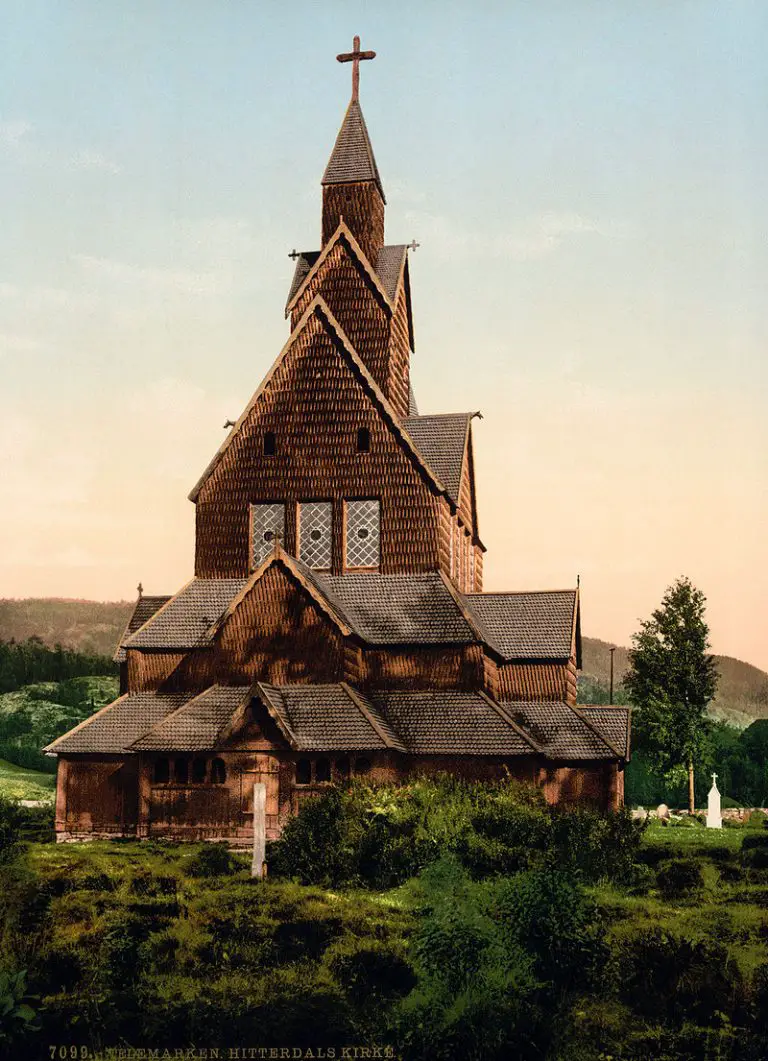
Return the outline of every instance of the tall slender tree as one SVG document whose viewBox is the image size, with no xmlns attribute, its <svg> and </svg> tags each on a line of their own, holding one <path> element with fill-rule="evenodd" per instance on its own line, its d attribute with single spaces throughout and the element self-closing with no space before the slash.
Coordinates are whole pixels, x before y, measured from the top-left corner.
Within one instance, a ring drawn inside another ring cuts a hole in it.
<svg viewBox="0 0 768 1061">
<path fill-rule="evenodd" d="M 707 735 L 706 707 L 716 693 L 718 676 L 714 658 L 709 653 L 709 629 L 705 619 L 705 596 L 684 576 L 667 589 L 660 605 L 632 638 L 633 646 L 629 654 L 629 670 L 624 680 L 632 701 L 641 710 L 638 722 L 647 752 L 663 771 L 681 765 L 688 769 L 689 811 L 695 811 L 694 783 L 694 763 L 701 755 Z"/>
</svg>

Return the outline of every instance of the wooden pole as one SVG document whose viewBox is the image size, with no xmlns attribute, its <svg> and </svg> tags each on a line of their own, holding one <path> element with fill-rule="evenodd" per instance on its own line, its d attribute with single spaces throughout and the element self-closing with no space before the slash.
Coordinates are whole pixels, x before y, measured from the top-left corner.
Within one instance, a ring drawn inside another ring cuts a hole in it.
<svg viewBox="0 0 768 1061">
<path fill-rule="evenodd" d="M 266 830 L 266 783 L 255 783 L 253 797 L 253 856 L 251 872 L 252 877 L 261 878 L 265 876 L 266 867 L 265 856 Z"/>
</svg>

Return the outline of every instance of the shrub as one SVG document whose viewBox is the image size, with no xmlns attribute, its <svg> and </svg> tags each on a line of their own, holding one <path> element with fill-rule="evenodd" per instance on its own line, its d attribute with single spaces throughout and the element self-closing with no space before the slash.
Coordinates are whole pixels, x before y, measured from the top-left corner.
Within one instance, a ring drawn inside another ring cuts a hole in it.
<svg viewBox="0 0 768 1061">
<path fill-rule="evenodd" d="M 745 823 L 747 828 L 752 829 L 761 829 L 768 826 L 768 816 L 762 811 L 758 809 L 754 809 L 750 814 Z"/>
<path fill-rule="evenodd" d="M 274 875 L 298 879 L 304 883 L 314 883 L 328 885 L 354 880 L 356 875 L 351 839 L 352 823 L 341 790 L 334 787 L 323 794 L 305 802 L 297 815 L 289 820 L 284 827 L 279 841 L 270 847 L 270 870 Z"/>
<path fill-rule="evenodd" d="M 704 883 L 701 866 L 697 861 L 686 859 L 670 859 L 659 867 L 657 874 L 657 886 L 664 899 L 680 899 L 688 897 L 702 888 Z"/>
<path fill-rule="evenodd" d="M 548 870 L 535 870 L 518 874 L 501 885 L 497 895 L 494 915 L 506 940 L 523 949 L 533 958 L 535 974 L 544 981 L 557 984 L 559 988 L 589 983 L 603 965 L 608 953 L 594 904 L 566 873 Z"/>
<path fill-rule="evenodd" d="M 740 1003 L 742 991 L 741 977 L 736 963 L 730 959 L 726 947 L 708 940 L 692 939 L 657 926 L 624 935 L 617 953 L 617 981 L 623 998 L 640 1014 L 659 1021 L 688 1019 L 708 1023 L 718 1011 L 722 1014 L 733 1014 L 735 1006 Z"/>
<path fill-rule="evenodd" d="M 211 843 L 206 845 L 189 857 L 184 865 L 184 870 L 188 876 L 205 878 L 233 874 L 239 867 L 235 859 L 225 845 L 220 843 Z"/>
</svg>

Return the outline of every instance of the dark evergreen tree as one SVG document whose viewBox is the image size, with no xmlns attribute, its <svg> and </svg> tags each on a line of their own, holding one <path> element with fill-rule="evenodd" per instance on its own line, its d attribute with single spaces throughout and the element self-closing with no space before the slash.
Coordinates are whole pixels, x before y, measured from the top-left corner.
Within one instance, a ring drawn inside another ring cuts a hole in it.
<svg viewBox="0 0 768 1061">
<path fill-rule="evenodd" d="M 633 636 L 629 658 L 630 668 L 623 681 L 636 707 L 640 709 L 637 720 L 638 735 L 645 750 L 662 770 L 684 765 L 688 771 L 689 811 L 695 810 L 694 781 L 694 762 L 700 758 L 705 748 L 708 729 L 706 709 L 716 692 L 718 676 L 714 658 L 709 653 L 709 630 L 705 618 L 705 596 L 684 576 L 666 590 L 660 606 Z"/>
</svg>

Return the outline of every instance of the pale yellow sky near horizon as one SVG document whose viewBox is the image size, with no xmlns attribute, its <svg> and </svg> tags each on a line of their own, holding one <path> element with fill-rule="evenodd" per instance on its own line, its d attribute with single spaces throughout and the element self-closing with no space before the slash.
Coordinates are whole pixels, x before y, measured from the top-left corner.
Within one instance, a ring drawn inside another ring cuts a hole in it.
<svg viewBox="0 0 768 1061">
<path fill-rule="evenodd" d="M 301 0 L 284 12 L 209 3 L 135 4 L 117 20 L 97 4 L 41 2 L 39 10 L 8 0 L 0 81 L 0 597 L 133 598 L 140 579 L 147 593 L 173 593 L 192 575 L 194 511 L 187 494 L 224 436 L 221 424 L 241 411 L 288 336 L 283 307 L 292 269 L 288 250 L 317 246 L 322 172 L 348 98 L 348 73 L 333 60 L 356 31 L 379 56 L 362 71 L 362 102 L 388 199 L 387 240 L 422 244 L 412 259 L 416 344 L 412 376 L 422 413 L 482 409 L 473 434 L 487 589 L 544 589 L 581 584 L 584 634 L 625 645 L 677 576 L 686 575 L 706 594 L 713 651 L 768 668 L 768 415 L 768 203 L 764 191 L 768 159 L 768 7 L 746 2 L 738 20 L 721 5 L 630 5 L 622 12 L 585 0 L 575 11 L 558 4 L 403 6 L 399 15 L 340 2 L 324 13 Z M 490 34 L 509 60 L 504 64 L 474 61 Z M 288 67 L 279 56 L 290 38 L 297 61 Z"/>
</svg>

